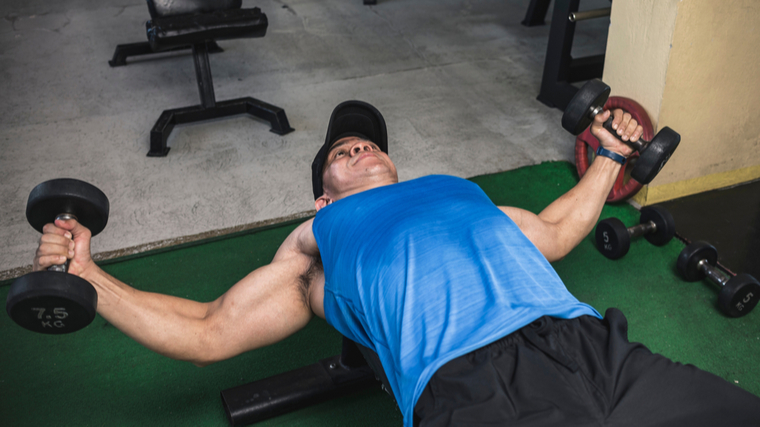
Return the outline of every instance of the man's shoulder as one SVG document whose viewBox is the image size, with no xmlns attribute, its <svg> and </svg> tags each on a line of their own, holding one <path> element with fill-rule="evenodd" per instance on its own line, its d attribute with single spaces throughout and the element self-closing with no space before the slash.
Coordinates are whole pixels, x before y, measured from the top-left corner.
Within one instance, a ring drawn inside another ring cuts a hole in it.
<svg viewBox="0 0 760 427">
<path fill-rule="evenodd" d="M 319 258 L 319 250 L 312 229 L 313 217 L 301 224 L 293 230 L 281 245 L 275 256 L 274 261 L 282 260 L 287 258 L 303 256 L 315 259 Z"/>
<path fill-rule="evenodd" d="M 303 223 L 293 231 L 297 233 L 296 240 L 296 248 L 299 252 L 316 260 L 319 258 L 319 251 L 312 227 L 315 218 L 311 218 Z"/>
</svg>

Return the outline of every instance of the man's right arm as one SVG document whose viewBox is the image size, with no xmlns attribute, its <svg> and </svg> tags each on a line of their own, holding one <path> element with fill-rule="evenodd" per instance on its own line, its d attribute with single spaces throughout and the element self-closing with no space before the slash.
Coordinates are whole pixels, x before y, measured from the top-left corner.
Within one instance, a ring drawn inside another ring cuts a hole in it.
<svg viewBox="0 0 760 427">
<path fill-rule="evenodd" d="M 588 235 L 595 225 L 605 204 L 607 196 L 613 187 L 621 168 L 620 164 L 604 156 L 597 156 L 577 185 L 553 202 L 537 215 L 522 209 L 511 207 L 500 207 L 518 226 L 523 232 L 550 262 L 562 259 Z M 595 116 L 591 129 L 592 134 L 599 139 L 601 144 L 609 150 L 628 157 L 633 150 L 603 128 L 603 124 L 612 112 L 606 111 Z M 626 139 L 636 140 L 642 136 L 643 129 L 630 114 L 617 109 L 614 113 L 613 127 Z"/>
<path fill-rule="evenodd" d="M 98 293 L 98 313 L 123 332 L 149 349 L 175 359 L 184 360 L 202 366 L 280 341 L 304 327 L 313 316 L 307 285 L 305 293 L 301 277 L 313 267 L 315 258 L 300 249 L 297 243 L 311 233 L 311 221 L 302 224 L 284 242 L 271 263 L 254 271 L 241 280 L 215 301 L 206 303 L 135 289 L 103 271 L 91 260 L 89 244 L 90 236 L 89 230 L 72 220 L 46 225 L 33 267 L 38 270 L 60 263 L 62 255 L 70 258 L 69 272 L 80 276 L 92 283 Z M 70 235 L 75 243 L 74 256 L 69 252 Z"/>
</svg>

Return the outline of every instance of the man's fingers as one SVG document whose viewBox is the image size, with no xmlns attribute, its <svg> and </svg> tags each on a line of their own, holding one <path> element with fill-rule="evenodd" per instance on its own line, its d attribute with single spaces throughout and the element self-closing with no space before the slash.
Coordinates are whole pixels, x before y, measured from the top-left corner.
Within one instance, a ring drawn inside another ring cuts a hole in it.
<svg viewBox="0 0 760 427">
<path fill-rule="evenodd" d="M 594 123 L 593 121 L 592 126 L 599 125 L 597 126 L 602 126 L 602 125 L 607 119 L 610 113 L 610 110 L 606 110 L 601 113 L 597 114 L 594 118 Z"/>
<path fill-rule="evenodd" d="M 53 245 L 68 246 L 73 243 L 73 240 L 69 237 L 62 235 L 53 234 L 47 233 L 40 236 L 40 245 L 49 244 Z"/>
<path fill-rule="evenodd" d="M 66 230 L 70 230 L 74 228 L 78 223 L 76 220 L 72 219 L 63 220 L 61 219 L 55 219 L 54 224 L 56 226 L 62 228 Z"/>
<path fill-rule="evenodd" d="M 54 265 L 59 265 L 65 263 L 67 259 L 73 258 L 75 254 L 75 244 L 72 238 L 72 233 L 53 224 L 48 224 L 43 227 L 43 233 L 39 240 L 39 245 L 36 253 L 34 265 L 34 270 L 41 270 Z"/>
<path fill-rule="evenodd" d="M 643 127 L 641 126 L 637 126 L 636 130 L 633 132 L 630 138 L 631 141 L 636 141 L 643 136 Z"/>
<path fill-rule="evenodd" d="M 643 133 L 643 129 L 633 117 L 630 113 L 625 112 L 621 109 L 617 109 L 612 112 L 614 117 L 612 126 L 616 131 L 617 135 L 624 141 L 629 141 L 627 140 L 635 141 L 639 139 Z"/>
<path fill-rule="evenodd" d="M 69 242 L 73 245 L 73 241 L 66 239 L 61 236 L 47 235 L 41 238 L 40 246 L 38 247 L 35 258 L 34 267 L 35 270 L 41 270 L 53 265 L 57 265 L 65 263 L 67 259 L 74 257 L 74 253 Z M 59 241 L 59 239 L 66 240 L 63 242 Z M 50 240 L 55 240 L 52 242 L 48 241 Z"/>
<path fill-rule="evenodd" d="M 53 265 L 60 265 L 65 263 L 69 259 L 65 256 L 57 255 L 44 255 L 46 256 L 41 256 L 37 258 L 37 263 L 39 270 L 48 268 Z"/>
<path fill-rule="evenodd" d="M 67 259 L 71 261 L 69 272 L 75 274 L 92 261 L 89 251 L 89 246 L 91 235 L 91 231 L 73 219 L 67 220 L 57 220 L 53 223 L 43 226 L 43 234 L 40 238 L 38 247 L 35 257 L 33 267 L 35 271 L 43 270 L 53 265 L 64 264 Z"/>
<path fill-rule="evenodd" d="M 82 236 L 88 238 L 92 237 L 91 236 L 90 230 L 82 225 L 77 221 L 73 219 L 63 220 L 56 219 L 55 225 L 70 231 L 70 234 L 72 234 L 74 239 L 76 239 Z"/>
<path fill-rule="evenodd" d="M 75 246 L 74 241 L 66 237 L 53 234 L 43 234 L 40 239 L 39 247 L 37 251 L 38 255 L 47 255 L 52 254 L 67 255 L 73 258 Z"/>
<path fill-rule="evenodd" d="M 618 135 L 623 136 L 624 132 L 628 125 L 629 121 L 631 118 L 630 114 L 618 109 L 615 111 L 619 113 L 620 120 L 614 128 L 617 132 Z"/>
<path fill-rule="evenodd" d="M 616 109 L 612 111 L 613 117 L 612 128 L 617 130 L 624 118 L 624 114 L 623 110 L 619 109 Z"/>
<path fill-rule="evenodd" d="M 632 137 L 638 126 L 638 124 L 636 120 L 635 119 L 631 119 L 628 123 L 628 124 L 622 135 L 624 140 L 628 140 L 633 138 Z"/>
<path fill-rule="evenodd" d="M 66 229 L 61 228 L 52 223 L 49 223 L 44 226 L 42 230 L 43 234 L 55 234 L 59 235 L 64 236 L 70 239 L 72 238 L 71 232 Z"/>
</svg>

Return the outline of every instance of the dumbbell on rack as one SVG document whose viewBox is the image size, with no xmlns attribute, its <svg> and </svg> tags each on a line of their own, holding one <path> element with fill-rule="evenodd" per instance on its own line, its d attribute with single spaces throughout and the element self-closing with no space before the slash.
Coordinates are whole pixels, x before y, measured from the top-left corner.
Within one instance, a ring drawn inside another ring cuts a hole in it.
<svg viewBox="0 0 760 427">
<path fill-rule="evenodd" d="M 678 146 L 680 142 L 680 135 L 667 126 L 663 128 L 649 141 L 640 140 L 634 141 L 624 141 L 612 127 L 613 116 L 606 120 L 603 127 L 613 135 L 639 153 L 640 155 L 631 171 L 631 177 L 642 184 L 647 184 L 653 180 Z M 610 93 L 610 87 L 597 78 L 589 81 L 581 87 L 565 109 L 562 119 L 562 126 L 574 135 L 578 135 L 591 125 L 596 115 L 602 112 Z"/>
<path fill-rule="evenodd" d="M 677 262 L 677 267 L 679 272 L 686 281 L 698 281 L 706 277 L 720 288 L 718 303 L 720 309 L 727 315 L 731 317 L 740 317 L 749 313 L 755 306 L 760 298 L 760 284 L 755 278 L 748 274 L 739 274 L 727 277 L 717 269 L 717 251 L 715 247 L 706 242 L 698 241 L 687 246 L 679 255 Z"/>
<path fill-rule="evenodd" d="M 32 331 L 49 334 L 61 334 L 74 332 L 90 324 L 95 317 L 97 304 L 97 292 L 91 284 L 82 278 L 68 273 L 68 261 L 64 264 L 51 266 L 47 270 L 33 272 L 20 277 L 14 281 L 7 296 L 6 309 L 10 317 L 19 325 Z M 26 213 L 28 221 L 37 231 L 42 232 L 43 226 L 57 219 L 75 219 L 90 230 L 93 236 L 102 231 L 107 223 L 109 212 L 109 201 L 103 192 L 89 183 L 73 179 L 54 179 L 40 184 L 33 189 L 28 199 Z"/>
<path fill-rule="evenodd" d="M 673 237 L 675 233 L 675 224 L 672 215 L 662 207 L 656 206 L 648 206 L 641 209 L 639 225 L 627 228 L 622 221 L 614 217 L 603 220 L 596 226 L 595 237 L 598 250 L 609 259 L 618 259 L 626 255 L 630 247 L 631 239 L 643 235 L 647 241 L 657 246 L 662 246 L 668 243 Z"/>
</svg>

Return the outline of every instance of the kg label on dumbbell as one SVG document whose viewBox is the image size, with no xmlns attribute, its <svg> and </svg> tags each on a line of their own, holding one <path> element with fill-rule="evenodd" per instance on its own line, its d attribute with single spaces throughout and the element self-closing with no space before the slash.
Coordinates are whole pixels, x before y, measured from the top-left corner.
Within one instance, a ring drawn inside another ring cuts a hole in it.
<svg viewBox="0 0 760 427">
<path fill-rule="evenodd" d="M 68 318 L 68 313 L 64 307 L 53 308 L 52 314 L 45 314 L 46 308 L 31 308 L 32 311 L 37 312 L 37 319 L 41 321 L 41 326 L 44 328 L 63 328 L 66 326 L 62 320 Z"/>
<path fill-rule="evenodd" d="M 604 249 L 604 250 L 608 251 L 612 251 L 613 249 L 611 243 L 610 245 L 610 241 L 608 233 L 605 231 L 604 233 L 603 231 Z"/>
</svg>

